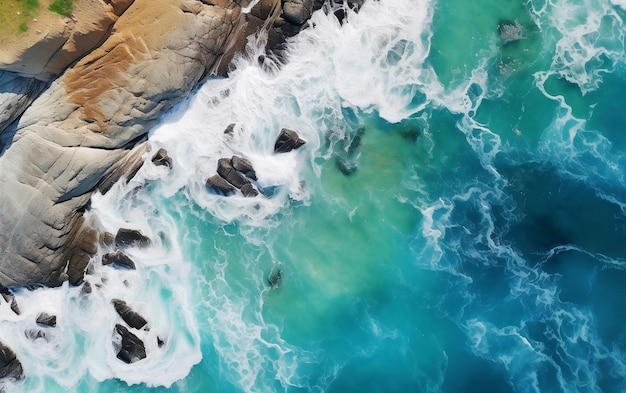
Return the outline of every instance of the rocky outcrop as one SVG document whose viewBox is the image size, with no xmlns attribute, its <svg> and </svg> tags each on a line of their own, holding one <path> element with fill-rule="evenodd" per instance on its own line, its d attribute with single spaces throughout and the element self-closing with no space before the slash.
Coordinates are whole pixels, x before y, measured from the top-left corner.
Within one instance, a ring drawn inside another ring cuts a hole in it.
<svg viewBox="0 0 626 393">
<path fill-rule="evenodd" d="M 138 230 L 124 228 L 120 228 L 117 233 L 115 237 L 114 243 L 116 247 L 122 248 L 131 247 L 146 247 L 150 245 L 150 239 Z"/>
<path fill-rule="evenodd" d="M 256 1 L 248 14 L 241 11 L 252 2 L 245 0 L 110 0 L 76 0 L 71 22 L 57 18 L 63 25 L 63 34 L 48 33 L 21 52 L 13 50 L 10 60 L 4 52 L 0 57 L 3 68 L 44 79 L 55 75 L 69 64 L 73 64 L 39 96 L 25 112 L 17 125 L 12 142 L 0 157 L 0 187 L 3 191 L 0 206 L 0 285 L 42 285 L 56 286 L 67 280 L 74 284 L 80 284 L 91 256 L 95 254 L 101 237 L 83 215 L 92 192 L 99 190 L 105 193 L 117 180 L 130 177 L 141 167 L 146 151 L 145 137 L 162 113 L 180 101 L 209 72 L 227 72 L 231 58 L 243 49 L 247 35 L 285 22 L 282 2 L 278 0 Z M 259 193 L 247 179 L 239 186 L 243 195 L 253 196 Z M 165 157 L 155 162 L 171 165 Z M 290 25 L 297 31 L 303 26 Z"/>
<path fill-rule="evenodd" d="M 152 158 L 151 161 L 155 166 L 164 166 L 170 169 L 172 168 L 173 164 L 172 158 L 168 155 L 166 150 L 162 148 L 160 148 L 155 154 Z"/>
<path fill-rule="evenodd" d="M 114 339 L 113 343 L 117 353 L 117 358 L 128 364 L 133 363 L 146 358 L 145 346 L 142 340 L 132 333 L 125 327 L 123 325 L 117 324 L 114 330 Z"/>
<path fill-rule="evenodd" d="M 243 196 L 248 197 L 254 197 L 260 194 L 258 190 L 252 185 L 251 180 L 257 181 L 256 172 L 249 161 L 239 156 L 234 156 L 229 159 L 225 158 L 218 159 L 217 174 L 207 179 L 206 184 L 207 188 L 217 194 L 227 196 L 235 194 L 239 189 Z"/>
<path fill-rule="evenodd" d="M 286 128 L 282 128 L 280 132 L 275 143 L 274 151 L 278 153 L 286 153 L 299 148 L 307 142 L 302 139 L 299 136 L 295 131 Z"/>
<path fill-rule="evenodd" d="M 49 327 L 56 327 L 56 317 L 57 316 L 46 313 L 41 313 L 37 316 L 36 320 L 36 324 L 43 325 Z"/>
<path fill-rule="evenodd" d="M 124 301 L 119 299 L 113 299 L 112 303 L 116 311 L 124 321 L 129 326 L 136 329 L 140 329 L 147 325 L 146 319 L 136 312 Z"/>
<path fill-rule="evenodd" d="M 4 379 L 19 380 L 24 378 L 22 366 L 20 362 L 17 358 L 15 353 L 7 346 L 0 342 L 0 379 Z"/>
<path fill-rule="evenodd" d="M 107 265 L 111 265 L 114 267 L 118 268 L 134 270 L 136 268 L 135 264 L 132 259 L 122 252 L 119 251 L 107 253 L 102 256 L 102 265 L 106 266 Z"/>
<path fill-rule="evenodd" d="M 45 83 L 32 78 L 26 78 L 20 77 L 16 74 L 9 72 L 0 72 L 0 134 L 14 121 L 21 115 L 32 102 L 43 90 Z"/>
</svg>

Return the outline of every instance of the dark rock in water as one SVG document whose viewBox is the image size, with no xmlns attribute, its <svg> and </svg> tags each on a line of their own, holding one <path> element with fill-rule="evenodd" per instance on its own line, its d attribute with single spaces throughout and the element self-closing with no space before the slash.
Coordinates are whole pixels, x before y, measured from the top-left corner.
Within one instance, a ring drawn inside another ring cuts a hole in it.
<svg viewBox="0 0 626 393">
<path fill-rule="evenodd" d="M 81 289 L 81 294 L 91 294 L 92 292 L 92 287 L 90 283 L 85 281 Z"/>
<path fill-rule="evenodd" d="M 259 193 L 257 189 L 250 183 L 247 183 L 242 186 L 240 190 L 245 197 L 255 197 L 259 195 Z"/>
<path fill-rule="evenodd" d="M 525 30 L 523 26 L 517 20 L 513 21 L 507 20 L 503 20 L 498 23 L 498 31 L 499 37 L 503 44 L 506 44 L 526 38 L 525 34 Z"/>
<path fill-rule="evenodd" d="M 234 128 L 236 124 L 234 123 L 232 123 L 227 126 L 228 127 L 224 130 L 224 134 L 229 135 L 233 135 L 234 133 Z"/>
<path fill-rule="evenodd" d="M 113 299 L 112 303 L 116 311 L 125 322 L 131 327 L 138 329 L 140 329 L 147 325 L 147 321 L 141 315 L 131 309 L 125 301 L 118 299 Z"/>
<path fill-rule="evenodd" d="M 19 306 L 15 297 L 8 289 L 3 287 L 0 291 L 0 294 L 5 301 L 9 304 L 11 309 L 16 315 L 20 315 L 21 313 Z"/>
<path fill-rule="evenodd" d="M 279 268 L 275 268 L 277 269 L 272 270 L 268 277 L 267 281 L 270 286 L 272 287 L 276 287 L 280 286 L 282 279 L 282 270 Z"/>
<path fill-rule="evenodd" d="M 254 169 L 251 163 L 247 160 L 241 157 L 237 156 L 233 156 L 231 159 L 231 163 L 232 167 L 247 177 L 255 181 L 258 180 Z"/>
<path fill-rule="evenodd" d="M 0 379 L 8 378 L 14 380 L 20 380 L 24 378 L 23 369 L 21 364 L 17 358 L 14 352 L 7 346 L 0 342 Z"/>
<path fill-rule="evenodd" d="M 215 175 L 207 179 L 206 183 L 206 187 L 213 191 L 215 193 L 227 196 L 235 194 L 236 188 L 219 175 Z"/>
<path fill-rule="evenodd" d="M 132 333 L 126 328 L 120 324 L 116 324 L 114 331 L 115 334 L 119 335 L 120 339 L 114 341 L 114 345 L 118 351 L 117 358 L 128 364 L 130 364 L 146 358 L 145 346 L 142 340 Z"/>
<path fill-rule="evenodd" d="M 116 267 L 134 270 L 136 267 L 134 261 L 127 256 L 127 255 L 120 251 L 113 252 L 107 253 L 102 256 L 102 265 L 112 265 Z"/>
<path fill-rule="evenodd" d="M 283 0 L 282 9 L 282 17 L 288 22 L 292 24 L 300 26 L 304 24 L 311 16 L 313 11 L 313 0 Z"/>
<path fill-rule="evenodd" d="M 105 232 L 101 234 L 100 233 L 99 240 L 100 244 L 107 246 L 111 246 L 114 244 L 115 240 L 115 235 L 109 232 Z"/>
<path fill-rule="evenodd" d="M 46 313 L 41 313 L 37 316 L 36 323 L 40 325 L 44 325 L 50 327 L 56 327 L 56 317 L 57 316 Z"/>
<path fill-rule="evenodd" d="M 164 148 L 160 148 L 154 156 L 152 157 L 151 162 L 156 166 L 165 166 L 171 169 L 173 165 L 172 157 L 168 156 L 167 152 Z"/>
<path fill-rule="evenodd" d="M 418 138 L 419 138 L 420 132 L 417 128 L 413 128 L 411 129 L 404 130 L 400 132 L 401 137 L 406 140 L 413 143 L 417 142 Z"/>
<path fill-rule="evenodd" d="M 48 338 L 45 332 L 41 329 L 26 329 L 24 333 L 27 338 L 34 341 L 34 340 L 43 339 L 47 341 L 48 341 Z"/>
<path fill-rule="evenodd" d="M 165 341 L 158 336 L 157 337 L 157 344 L 159 348 L 161 348 L 165 345 Z"/>
<path fill-rule="evenodd" d="M 231 164 L 230 160 L 226 158 L 218 159 L 217 173 L 223 178 L 235 187 L 239 189 L 248 182 L 243 175 L 234 168 Z"/>
<path fill-rule="evenodd" d="M 120 228 L 117 233 L 115 237 L 115 245 L 120 248 L 136 246 L 141 247 L 146 247 L 150 245 L 150 240 L 147 236 L 143 235 L 141 231 L 137 230 L 130 229 L 124 228 Z"/>
<path fill-rule="evenodd" d="M 335 161 L 337 167 L 342 174 L 346 176 L 350 176 L 354 174 L 357 170 L 358 169 L 358 165 L 354 162 L 341 158 L 337 158 Z"/>
<path fill-rule="evenodd" d="M 300 138 L 298 134 L 294 131 L 283 127 L 275 143 L 274 151 L 278 153 L 283 153 L 292 151 L 293 149 L 297 149 L 307 142 Z"/>
</svg>

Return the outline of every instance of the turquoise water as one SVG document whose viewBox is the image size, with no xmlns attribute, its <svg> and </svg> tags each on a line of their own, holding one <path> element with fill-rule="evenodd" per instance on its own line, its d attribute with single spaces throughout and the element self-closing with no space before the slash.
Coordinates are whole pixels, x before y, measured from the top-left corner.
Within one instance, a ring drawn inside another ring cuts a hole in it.
<svg viewBox="0 0 626 393">
<path fill-rule="evenodd" d="M 94 195 L 91 218 L 110 232 L 122 226 L 140 229 L 154 240 L 151 249 L 128 251 L 138 264 L 138 271 L 117 271 L 97 265 L 88 281 L 102 286 L 86 297 L 76 287 L 19 294 L 29 303 L 22 318 L 1 321 L 3 337 L 23 361 L 27 380 L 9 388 L 19 391 L 145 392 L 626 392 L 626 162 L 625 157 L 626 89 L 624 9 L 605 0 L 485 1 L 478 5 L 464 1 L 382 0 L 367 4 L 344 25 L 320 12 L 313 17 L 316 27 L 305 30 L 291 44 L 288 65 L 259 69 L 254 42 L 230 79 L 211 79 L 150 133 L 151 144 L 166 148 L 175 161 L 172 172 L 146 164 L 130 184 L 118 184 L 108 195 Z M 151 331 L 134 332 L 147 342 L 148 359 L 127 366 L 116 360 L 111 343 L 112 327 L 119 321 L 108 301 L 114 297 L 123 298 L 149 320 Z M 204 180 L 215 173 L 218 158 L 239 154 L 252 161 L 266 196 L 251 198 L 214 196 L 205 189 Z M 60 316 L 58 331 L 37 342 L 8 334 L 27 327 L 38 304 L 54 308 Z M 280 155 L 271 152 L 280 127 L 295 128 L 307 142 L 300 150 Z M 267 277 L 278 268 L 283 273 L 280 287 L 270 288 Z M 515 33 L 499 37 L 498 25 L 505 20 Z M 232 137 L 222 133 L 229 123 L 237 123 Z M 164 348 L 156 347 L 156 336 L 166 339 Z"/>
</svg>

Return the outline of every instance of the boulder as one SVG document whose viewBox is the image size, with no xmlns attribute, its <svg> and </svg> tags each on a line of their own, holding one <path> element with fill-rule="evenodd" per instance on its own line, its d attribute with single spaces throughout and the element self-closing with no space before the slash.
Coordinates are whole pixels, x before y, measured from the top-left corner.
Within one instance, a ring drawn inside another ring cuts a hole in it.
<svg viewBox="0 0 626 393">
<path fill-rule="evenodd" d="M 142 340 L 132 333 L 127 328 L 117 323 L 114 330 L 114 347 L 117 352 L 117 358 L 128 364 L 134 363 L 146 358 L 145 346 Z"/>
<path fill-rule="evenodd" d="M 20 380 L 24 378 L 23 370 L 22 366 L 20 362 L 17 358 L 14 352 L 7 346 L 0 342 L 0 379 L 4 379 L 6 378 L 14 380 Z"/>
<path fill-rule="evenodd" d="M 231 163 L 232 167 L 250 179 L 256 181 L 257 179 L 256 173 L 251 163 L 247 160 L 241 157 L 237 156 L 233 156 L 231 159 Z"/>
<path fill-rule="evenodd" d="M 259 193 L 257 189 L 250 183 L 247 183 L 242 186 L 240 190 L 243 196 L 246 197 L 255 197 L 259 195 Z"/>
<path fill-rule="evenodd" d="M 238 189 L 239 189 L 245 184 L 250 182 L 246 178 L 231 165 L 231 160 L 226 158 L 222 158 L 218 160 L 217 173 L 224 179 Z"/>
<path fill-rule="evenodd" d="M 173 165 L 172 158 L 168 156 L 167 152 L 164 148 L 160 148 L 154 156 L 152 157 L 151 162 L 156 166 L 164 166 L 171 169 Z"/>
<path fill-rule="evenodd" d="M 280 133 L 275 143 L 274 151 L 278 153 L 282 153 L 289 152 L 300 147 L 307 142 L 300 138 L 296 131 L 291 130 L 286 128 L 282 128 Z"/>
<path fill-rule="evenodd" d="M 131 309 L 125 301 L 118 299 L 113 299 L 112 303 L 116 311 L 125 322 L 131 327 L 136 329 L 140 329 L 147 325 L 147 321 L 139 314 Z"/>
<path fill-rule="evenodd" d="M 36 319 L 36 323 L 42 325 L 44 325 L 50 327 L 56 327 L 56 316 L 44 312 L 39 314 Z"/>
<path fill-rule="evenodd" d="M 206 187 L 217 194 L 227 196 L 232 195 L 236 192 L 236 188 L 219 175 L 215 175 L 207 179 L 206 183 Z"/>
<path fill-rule="evenodd" d="M 112 265 L 117 268 L 128 269 L 134 270 L 136 267 L 134 261 L 121 251 L 107 253 L 102 256 L 102 265 Z"/>
<path fill-rule="evenodd" d="M 137 230 L 124 228 L 120 228 L 117 233 L 115 237 L 115 246 L 120 248 L 131 247 L 145 247 L 149 246 L 151 242 L 149 238 L 142 233 L 141 231 Z"/>
<path fill-rule="evenodd" d="M 304 24 L 311 16 L 313 11 L 313 0 L 282 0 L 282 15 L 285 20 L 290 23 L 296 25 L 300 26 Z"/>
</svg>

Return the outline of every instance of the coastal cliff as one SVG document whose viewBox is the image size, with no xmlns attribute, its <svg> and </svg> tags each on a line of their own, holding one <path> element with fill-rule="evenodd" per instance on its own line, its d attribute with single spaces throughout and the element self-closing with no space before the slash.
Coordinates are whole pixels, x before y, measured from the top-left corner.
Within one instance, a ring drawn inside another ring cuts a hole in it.
<svg viewBox="0 0 626 393">
<path fill-rule="evenodd" d="M 199 81 L 209 73 L 226 72 L 232 56 L 244 48 L 247 35 L 271 29 L 279 33 L 284 30 L 284 17 L 296 12 L 300 17 L 288 26 L 295 32 L 312 13 L 312 2 L 248 1 L 136 0 L 131 3 L 105 2 L 90 18 L 99 22 L 89 25 L 99 32 L 81 31 L 69 37 L 61 47 L 77 49 L 56 51 L 54 56 L 35 55 L 37 43 L 14 58 L 4 69 L 42 80 L 52 77 L 67 64 L 87 53 L 52 83 L 26 110 L 15 127 L 13 139 L 0 157 L 0 189 L 4 190 L 0 203 L 0 220 L 4 228 L 0 235 L 0 286 L 35 285 L 57 286 L 69 279 L 72 284 L 80 283 L 90 258 L 97 250 L 99 233 L 82 217 L 92 192 L 108 186 L 142 166 L 147 133 L 161 115 L 187 95 Z M 13 111 L 5 124 L 19 116 L 20 111 L 38 95 L 42 85 L 27 79 L 16 84 L 35 83 L 34 90 L 21 95 L 23 105 L 13 105 L 16 100 L 6 100 Z M 80 37 L 88 37 L 89 44 L 78 44 Z M 36 67 L 30 64 L 29 57 L 40 62 Z M 281 7 L 288 3 L 286 14 Z M 48 48 L 44 39 L 39 45 Z M 281 45 L 278 38 L 273 46 Z"/>
</svg>

